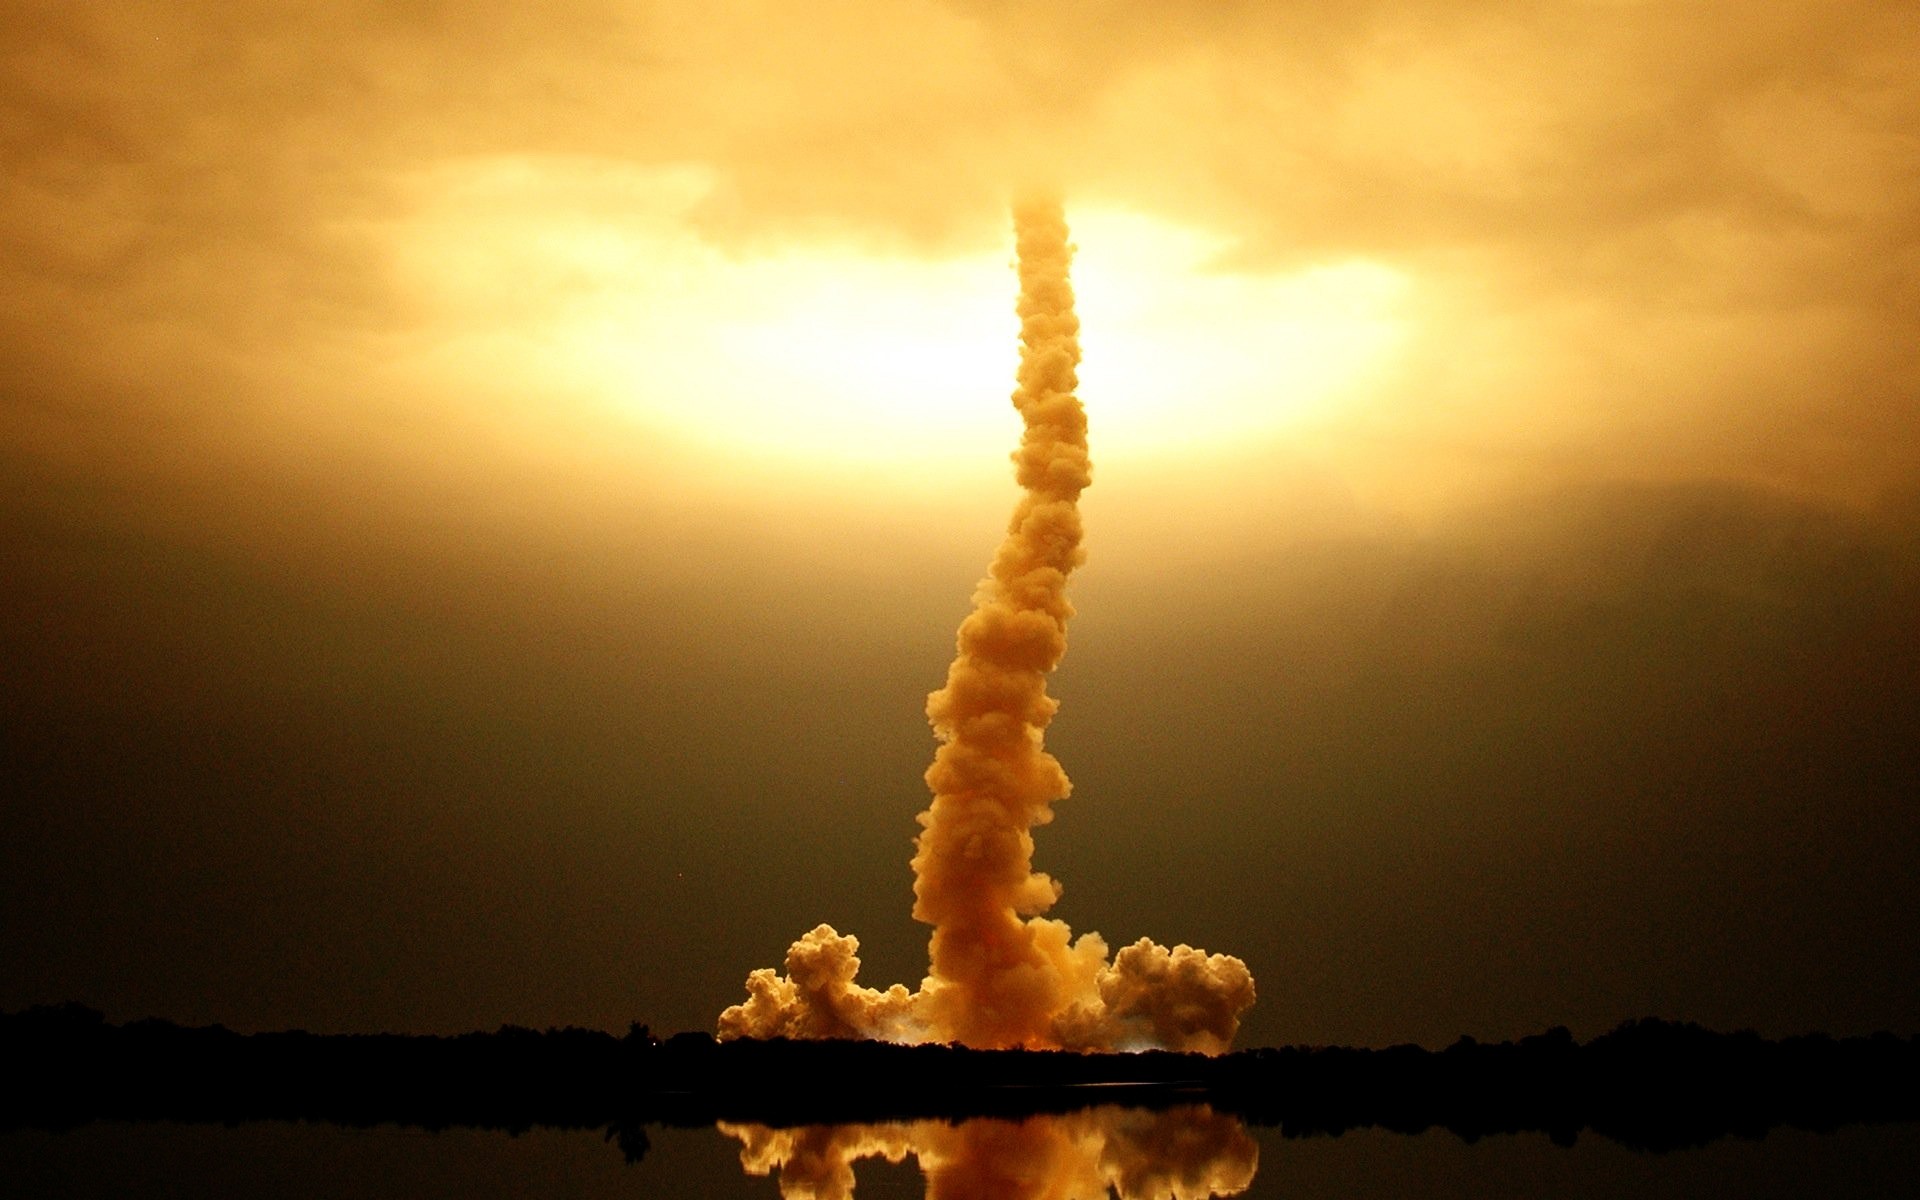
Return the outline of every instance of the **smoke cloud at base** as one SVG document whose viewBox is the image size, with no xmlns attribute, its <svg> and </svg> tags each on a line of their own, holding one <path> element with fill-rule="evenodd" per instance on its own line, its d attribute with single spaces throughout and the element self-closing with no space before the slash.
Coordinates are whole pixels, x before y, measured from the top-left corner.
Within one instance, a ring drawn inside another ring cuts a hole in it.
<svg viewBox="0 0 1920 1200">
<path fill-rule="evenodd" d="M 1072 787 L 1061 765 L 1043 746 L 1043 734 L 1058 706 L 1044 684 L 1065 653 L 1069 575 L 1084 559 L 1078 497 L 1091 481 L 1085 413 L 1076 395 L 1079 342 L 1069 271 L 1072 249 L 1058 201 L 1028 201 L 1015 207 L 1022 351 L 1013 401 L 1025 428 L 1013 461 L 1023 494 L 961 630 L 945 686 L 928 697 L 927 713 L 941 744 L 925 777 L 933 795 L 916 842 L 913 917 L 932 926 L 929 974 L 915 993 L 898 984 L 882 992 L 856 984 L 858 940 L 821 924 L 789 948 L 783 976 L 762 968 L 747 978 L 748 1002 L 724 1010 L 717 1026 L 720 1037 L 864 1038 L 954 1042 L 970 1046 L 1105 1050 L 1155 1047 L 1212 1054 L 1226 1051 L 1256 991 L 1243 961 L 1179 945 L 1170 950 L 1144 938 L 1112 957 L 1098 932 L 1074 937 L 1066 923 L 1042 916 L 1062 894 L 1059 883 L 1032 868 L 1033 828 L 1053 820 L 1052 804 Z"/>
</svg>

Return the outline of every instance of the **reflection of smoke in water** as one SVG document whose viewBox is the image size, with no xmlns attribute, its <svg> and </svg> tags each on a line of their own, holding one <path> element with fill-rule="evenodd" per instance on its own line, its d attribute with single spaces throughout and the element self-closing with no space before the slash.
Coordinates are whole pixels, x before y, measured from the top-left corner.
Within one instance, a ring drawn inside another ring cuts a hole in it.
<svg viewBox="0 0 1920 1200">
<path fill-rule="evenodd" d="M 721 1123 L 721 1131 L 740 1140 L 742 1167 L 751 1175 L 777 1174 L 783 1200 L 853 1200 L 857 1160 L 877 1157 L 896 1164 L 913 1155 L 925 1176 L 928 1198 L 991 1196 L 1008 1200 L 1103 1200 L 1115 1194 L 1122 1200 L 1195 1200 L 1244 1192 L 1257 1172 L 1258 1146 L 1238 1120 L 1199 1105 L 1157 1112 L 1109 1107 L 1015 1121 L 979 1118 L 956 1124 L 941 1121 L 809 1126 L 785 1129 Z"/>
<path fill-rule="evenodd" d="M 915 993 L 898 984 L 882 992 L 856 984 L 858 941 L 821 924 L 789 948 L 784 976 L 763 968 L 747 978 L 748 1001 L 721 1014 L 719 1036 L 936 1040 L 983 1047 L 1164 1048 L 1217 1053 L 1226 1050 L 1254 996 L 1253 979 L 1241 959 L 1141 939 L 1112 956 L 1097 932 L 1074 939 L 1066 923 L 1041 916 L 1060 897 L 1060 885 L 1032 868 L 1032 828 L 1052 820 L 1052 803 L 1068 795 L 1070 782 L 1041 739 L 1057 707 L 1044 682 L 1065 653 L 1066 579 L 1083 558 L 1078 497 L 1090 481 L 1085 414 L 1077 397 L 1078 329 L 1068 271 L 1072 250 L 1058 202 L 1023 203 L 1015 209 L 1020 281 L 1021 358 L 1013 400 L 1025 426 L 1014 460 L 1022 494 L 1003 542 L 963 624 L 945 686 L 928 697 L 928 714 L 941 743 L 926 777 L 934 796 L 916 842 L 914 918 L 932 925 L 929 974 Z"/>
</svg>

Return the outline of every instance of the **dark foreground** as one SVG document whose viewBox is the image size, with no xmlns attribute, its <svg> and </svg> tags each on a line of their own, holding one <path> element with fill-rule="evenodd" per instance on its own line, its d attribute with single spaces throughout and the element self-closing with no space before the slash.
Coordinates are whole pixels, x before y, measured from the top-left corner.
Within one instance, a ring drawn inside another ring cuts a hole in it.
<svg viewBox="0 0 1920 1200">
<path fill-rule="evenodd" d="M 716 1042 L 702 1033 L 656 1040 L 638 1025 L 624 1037 L 573 1028 L 539 1032 L 518 1028 L 450 1037 L 387 1035 L 237 1034 L 222 1027 L 188 1028 L 150 1019 L 116 1027 L 88 1008 L 69 1005 L 0 1016 L 0 1128 L 63 1128 L 100 1119 L 215 1121 L 302 1119 L 357 1125 L 600 1128 L 644 1146 L 645 1124 L 704 1125 L 719 1120 L 781 1125 L 1068 1112 L 1099 1103 L 1154 1107 L 1205 1102 L 1217 1111 L 1300 1135 L 1376 1127 L 1403 1133 L 1442 1127 L 1470 1140 L 1498 1132 L 1542 1131 L 1565 1143 L 1587 1130 L 1644 1150 L 1674 1149 L 1785 1125 L 1823 1132 L 1854 1123 L 1920 1119 L 1920 1038 L 1807 1036 L 1776 1040 L 1655 1020 L 1635 1021 L 1580 1045 L 1562 1028 L 1512 1043 L 1480 1044 L 1466 1038 L 1445 1049 L 1258 1048 L 1215 1058 L 1156 1052 L 1108 1055 L 899 1046 L 867 1042 Z"/>
</svg>

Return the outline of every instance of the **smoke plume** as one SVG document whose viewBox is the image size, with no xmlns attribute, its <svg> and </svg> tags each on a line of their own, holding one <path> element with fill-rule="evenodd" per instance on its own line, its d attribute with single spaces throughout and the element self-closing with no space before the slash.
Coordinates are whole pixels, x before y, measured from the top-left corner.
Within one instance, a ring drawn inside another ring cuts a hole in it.
<svg viewBox="0 0 1920 1200">
<path fill-rule="evenodd" d="M 1053 820 L 1052 803 L 1069 795 L 1070 781 L 1042 737 L 1058 706 L 1044 684 L 1065 653 L 1069 575 L 1084 559 L 1078 497 L 1091 481 L 1086 416 L 1076 393 L 1080 348 L 1069 271 L 1072 250 L 1060 204 L 1049 199 L 1015 206 L 1022 354 L 1012 400 L 1025 425 L 1014 461 L 1022 496 L 964 623 L 945 685 L 928 698 L 927 713 L 941 744 L 925 777 L 933 795 L 913 855 L 915 918 L 932 926 L 929 973 L 916 993 L 898 984 L 882 993 L 856 984 L 858 941 L 821 924 L 790 948 L 783 976 L 762 968 L 747 978 L 748 1001 L 722 1012 L 720 1037 L 855 1037 L 956 1042 L 975 1047 L 1164 1048 L 1224 1052 L 1254 997 L 1253 979 L 1240 959 L 1140 939 L 1109 962 L 1107 945 L 1097 932 L 1074 938 L 1066 923 L 1042 916 L 1062 894 L 1060 884 L 1032 867 L 1033 829 Z"/>
</svg>

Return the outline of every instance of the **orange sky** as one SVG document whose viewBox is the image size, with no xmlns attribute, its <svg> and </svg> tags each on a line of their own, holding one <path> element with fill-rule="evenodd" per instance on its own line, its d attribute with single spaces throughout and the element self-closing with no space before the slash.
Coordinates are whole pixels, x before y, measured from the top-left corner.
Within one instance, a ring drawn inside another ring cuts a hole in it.
<svg viewBox="0 0 1920 1200">
<path fill-rule="evenodd" d="M 0 24 L 0 461 L 10 793 L 29 798 L 1 857 L 0 958 L 19 964 L 0 1006 L 89 997 L 124 1014 L 341 1027 L 704 1021 L 796 932 L 824 919 L 859 930 L 877 978 L 918 971 L 905 868 L 931 740 L 919 713 L 1012 499 L 1010 192 L 1038 181 L 1061 189 L 1074 230 L 1096 480 L 1053 746 L 1079 786 L 1038 848 L 1074 923 L 1233 949 L 1263 982 L 1251 1039 L 1389 1040 L 1662 1014 L 1774 1026 L 1914 1024 L 1911 814 L 1920 482 L 1920 35 L 1905 4 L 1396 4 L 567 4 L 81 5 L 14 0 Z"/>
</svg>

